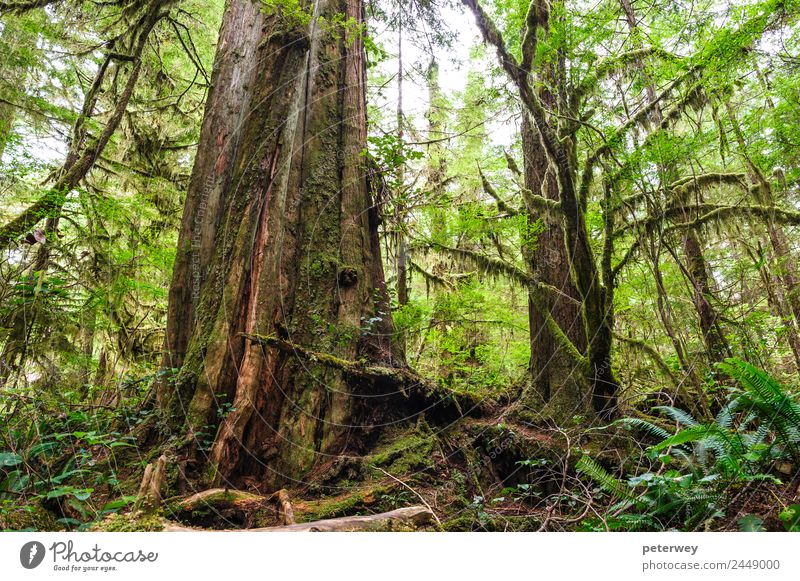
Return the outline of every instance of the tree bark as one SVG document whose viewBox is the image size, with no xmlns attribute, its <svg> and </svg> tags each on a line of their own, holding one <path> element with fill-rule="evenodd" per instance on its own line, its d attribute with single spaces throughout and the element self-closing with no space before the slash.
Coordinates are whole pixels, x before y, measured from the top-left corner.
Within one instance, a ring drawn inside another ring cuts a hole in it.
<svg viewBox="0 0 800 581">
<path fill-rule="evenodd" d="M 170 292 L 163 368 L 180 368 L 183 364 L 190 337 L 196 322 L 196 311 L 201 289 L 208 277 L 210 263 L 214 253 L 215 236 L 221 220 L 232 176 L 235 151 L 249 110 L 258 68 L 258 45 L 264 33 L 264 11 L 257 1 L 228 0 L 225 9 L 197 153 L 187 192 Z"/>
<path fill-rule="evenodd" d="M 530 367 L 530 388 L 535 394 L 523 393 L 523 403 L 535 406 L 537 401 L 549 404 L 547 408 L 561 419 L 584 413 L 589 403 L 590 388 L 584 375 L 575 367 L 574 362 L 548 328 L 544 316 L 533 299 L 529 297 Z M 558 290 L 558 295 L 544 301 L 551 316 L 582 354 L 586 351 L 587 341 L 582 319 L 580 297 L 570 275 L 570 262 L 561 225 L 545 219 L 543 229 L 535 237 L 535 243 L 522 245 L 528 274 L 535 280 L 545 283 Z M 527 116 L 523 116 L 521 128 L 524 184 L 526 190 L 556 201 L 559 197 L 558 182 L 540 145 L 538 137 Z M 539 213 L 527 199 L 528 228 L 533 229 Z M 552 107 L 552 95 L 544 93 L 541 98 Z"/>
<path fill-rule="evenodd" d="M 363 153 L 366 143 L 365 62 L 360 26 L 335 24 L 343 14 L 345 22 L 363 23 L 362 0 L 316 0 L 302 5 L 311 14 L 310 23 L 292 22 L 288 14 L 266 13 L 262 26 L 244 30 L 239 51 L 253 51 L 253 72 L 246 92 L 242 89 L 243 109 L 234 145 L 218 150 L 208 135 L 201 147 L 212 147 L 212 153 L 198 155 L 198 164 L 209 163 L 223 152 L 230 177 L 216 183 L 220 211 L 204 213 L 202 221 L 219 219 L 210 244 L 200 245 L 198 261 L 208 265 L 208 276 L 201 282 L 193 320 L 190 310 L 170 305 L 170 330 L 191 327 L 187 339 L 170 338 L 179 347 L 185 340 L 186 352 L 177 380 L 160 385 L 159 402 L 172 418 L 183 418 L 192 444 L 185 453 L 187 476 L 204 477 L 212 484 L 236 483 L 247 477 L 268 489 L 300 478 L 315 466 L 354 446 L 384 421 L 394 397 L 372 381 L 348 377 L 342 369 L 320 364 L 255 339 L 255 335 L 273 335 L 314 351 L 349 360 L 365 360 L 388 366 L 401 365 L 391 342 L 392 327 L 377 236 L 378 214 L 372 203 Z M 241 13 L 260 8 L 255 0 L 230 0 L 226 24 L 240 23 Z M 173 282 L 172 302 L 186 296 L 189 279 L 184 273 Z M 218 429 L 208 456 L 198 453 L 202 432 Z M 194 230 L 198 213 L 186 210 L 183 231 Z M 219 48 L 217 79 L 225 65 L 225 48 Z M 212 94 L 207 117 L 220 105 Z"/>
</svg>

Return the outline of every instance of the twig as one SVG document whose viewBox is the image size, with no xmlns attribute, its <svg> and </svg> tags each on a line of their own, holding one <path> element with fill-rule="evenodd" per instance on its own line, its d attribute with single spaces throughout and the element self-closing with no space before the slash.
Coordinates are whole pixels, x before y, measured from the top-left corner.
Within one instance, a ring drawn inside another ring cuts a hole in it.
<svg viewBox="0 0 800 581">
<path fill-rule="evenodd" d="M 434 518 L 441 528 L 442 524 L 438 517 L 424 497 L 409 485 L 393 475 L 379 467 L 373 465 L 372 467 L 378 470 L 406 488 L 419 498 L 423 505 L 430 510 Z"/>
</svg>

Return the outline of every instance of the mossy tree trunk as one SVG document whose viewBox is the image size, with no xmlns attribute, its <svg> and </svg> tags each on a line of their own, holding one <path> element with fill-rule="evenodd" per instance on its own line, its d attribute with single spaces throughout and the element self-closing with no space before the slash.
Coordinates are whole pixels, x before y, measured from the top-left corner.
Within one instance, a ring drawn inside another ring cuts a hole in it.
<svg viewBox="0 0 800 581">
<path fill-rule="evenodd" d="M 13 124 L 15 117 L 15 111 L 13 107 L 3 102 L 0 102 L 0 158 L 2 158 L 10 137 Z"/>
<path fill-rule="evenodd" d="M 590 407 L 590 387 L 584 374 L 575 365 L 573 358 L 566 353 L 564 347 L 548 328 L 544 314 L 533 299 L 529 299 L 529 320 L 531 355 L 530 362 L 530 386 L 522 402 L 533 407 L 542 402 L 548 405 L 548 413 L 559 419 L 564 419 L 576 414 L 584 414 Z M 539 232 L 530 234 L 536 241 L 523 247 L 528 274 L 534 279 L 545 283 L 558 290 L 542 302 L 550 315 L 578 350 L 583 354 L 587 347 L 586 333 L 581 316 L 581 302 L 570 273 L 570 263 L 562 227 L 548 220 L 539 226 L 536 208 L 530 204 L 525 204 L 531 229 Z M 536 133 L 527 116 L 523 116 L 521 131 L 524 167 L 524 185 L 527 190 L 557 201 L 559 196 L 558 183 Z M 542 100 L 552 106 L 552 94 L 542 90 Z"/>
<path fill-rule="evenodd" d="M 545 310 L 580 353 L 587 353 L 587 330 L 582 319 L 580 294 L 577 289 L 570 270 L 571 258 L 566 245 L 564 223 L 550 219 L 542 219 L 539 207 L 531 198 L 537 195 L 556 202 L 560 199 L 560 187 L 555 169 L 542 145 L 538 132 L 529 115 L 523 115 L 521 127 L 525 207 L 529 223 L 531 240 L 522 246 L 528 273 L 532 279 L 550 286 L 555 292 L 548 293 L 538 301 L 529 298 L 529 322 L 531 351 L 530 368 L 530 388 L 536 396 L 531 399 L 529 390 L 522 401 L 533 407 L 540 401 L 547 404 L 546 415 L 561 420 L 591 412 L 591 388 L 587 376 L 568 353 L 564 344 L 547 327 Z M 531 73 L 539 100 L 547 111 L 557 111 L 564 107 L 563 96 L 556 93 L 563 89 L 559 76 L 559 63 L 555 60 L 541 63 Z M 531 10 L 536 12 L 535 24 L 531 21 L 527 25 L 539 27 L 537 33 L 545 40 L 550 34 L 550 14 L 548 3 L 539 1 Z M 559 119 L 553 115 L 548 121 L 558 127 Z"/>
<path fill-rule="evenodd" d="M 187 477 L 206 477 L 211 483 L 235 485 L 247 481 L 267 489 L 302 478 L 312 468 L 359 444 L 387 416 L 392 399 L 381 386 L 348 378 L 341 369 L 316 363 L 252 339 L 254 335 L 274 335 L 311 350 L 346 359 L 398 365 L 391 341 L 391 323 L 377 236 L 378 212 L 372 204 L 363 150 L 366 146 L 365 61 L 362 39 L 363 8 L 361 0 L 318 0 L 301 3 L 309 18 L 275 12 L 257 15 L 260 2 L 231 0 L 223 27 L 223 41 L 243 23 L 242 14 L 249 11 L 264 23 L 242 30 L 234 52 L 247 55 L 252 64 L 230 65 L 231 51 L 221 42 L 216 65 L 218 80 L 233 66 L 247 76 L 236 101 L 240 114 L 221 117 L 239 125 L 218 126 L 212 118 L 216 107 L 230 106 L 232 100 L 214 93 L 226 90 L 218 81 L 210 100 L 197 164 L 213 163 L 218 169 L 209 180 L 218 191 L 205 203 L 202 182 L 190 187 L 181 253 L 171 295 L 168 348 L 172 344 L 181 367 L 175 381 L 162 384 L 158 398 L 177 429 L 180 422 L 191 437 L 186 460 Z M 191 296 L 189 285 L 199 264 L 206 269 L 194 307 L 173 303 Z M 201 223 L 204 228 L 196 262 L 187 259 L 187 238 Z M 209 168 L 196 168 L 193 181 L 205 179 Z M 202 446 L 209 433 L 214 441 L 206 451 Z"/>
<path fill-rule="evenodd" d="M 533 70 L 539 39 L 549 34 L 551 7 L 549 2 L 537 0 L 530 3 L 525 19 L 520 61 L 509 52 L 498 28 L 477 0 L 461 0 L 473 13 L 484 41 L 495 48 L 502 68 L 517 87 L 525 116 L 535 130 L 539 145 L 552 171 L 558 194 L 558 202 L 554 203 L 547 194 L 529 190 L 526 202 L 546 210 L 538 212 L 556 220 L 563 232 L 568 262 L 561 267 L 569 267 L 573 284 L 579 297 L 581 320 L 587 345 L 584 352 L 573 343 L 563 323 L 550 316 L 546 295 L 561 294 L 545 281 L 533 278 L 530 292 L 532 300 L 543 315 L 548 328 L 564 352 L 569 354 L 577 371 L 583 374 L 591 387 L 592 408 L 602 416 L 608 417 L 616 412 L 618 384 L 613 372 L 611 358 L 613 339 L 613 276 L 605 276 L 610 270 L 610 260 L 604 260 L 602 274 L 596 262 L 586 221 L 586 203 L 594 169 L 603 151 L 590 156 L 582 173 L 578 175 L 575 142 L 577 109 L 581 99 L 580 92 L 571 90 L 566 73 L 565 55 L 559 51 L 551 57 L 541 75 Z M 556 111 L 549 109 L 541 86 L 549 88 Z M 536 63 L 539 70 L 543 63 Z"/>
</svg>

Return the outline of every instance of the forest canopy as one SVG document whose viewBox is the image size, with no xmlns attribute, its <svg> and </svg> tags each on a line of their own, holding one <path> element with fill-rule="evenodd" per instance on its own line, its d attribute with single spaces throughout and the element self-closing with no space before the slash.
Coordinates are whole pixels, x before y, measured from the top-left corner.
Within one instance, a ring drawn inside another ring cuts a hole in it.
<svg viewBox="0 0 800 581">
<path fill-rule="evenodd" d="M 269 528 L 356 516 L 344 526 L 377 530 L 800 530 L 800 271 L 800 4 L 795 0 L 14 0 L 0 3 L 0 526 L 8 530 L 127 530 Z"/>
</svg>

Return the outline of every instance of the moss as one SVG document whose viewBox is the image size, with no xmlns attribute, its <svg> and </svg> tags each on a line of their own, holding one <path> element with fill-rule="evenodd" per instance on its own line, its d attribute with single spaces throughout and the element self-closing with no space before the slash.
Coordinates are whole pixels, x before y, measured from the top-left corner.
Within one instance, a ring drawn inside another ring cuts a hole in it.
<svg viewBox="0 0 800 581">
<path fill-rule="evenodd" d="M 5 531 L 60 531 L 65 529 L 57 520 L 55 516 L 40 505 L 8 506 L 4 504 L 0 509 L 0 530 Z"/>
<path fill-rule="evenodd" d="M 318 253 L 310 258 L 307 270 L 308 275 L 315 279 L 318 279 L 331 276 L 338 271 L 341 265 L 338 257 L 322 253 Z"/>
<path fill-rule="evenodd" d="M 162 516 L 157 513 L 147 513 L 140 511 L 123 514 L 113 514 L 96 523 L 92 526 L 91 530 L 95 532 L 161 532 L 164 528 L 164 522 Z"/>
<path fill-rule="evenodd" d="M 390 434 L 384 437 L 384 444 L 380 445 L 374 453 L 366 458 L 366 462 L 370 465 L 382 468 L 394 476 L 407 475 L 428 469 L 433 467 L 433 453 L 436 440 L 435 436 L 424 422 L 418 426 L 399 435 Z"/>
<path fill-rule="evenodd" d="M 328 497 L 313 501 L 297 503 L 294 508 L 298 522 L 308 522 L 346 516 L 355 516 L 367 512 L 367 508 L 371 508 L 370 512 L 379 512 L 378 499 L 390 489 L 383 486 L 373 486 L 354 490 L 344 494 Z"/>
</svg>

